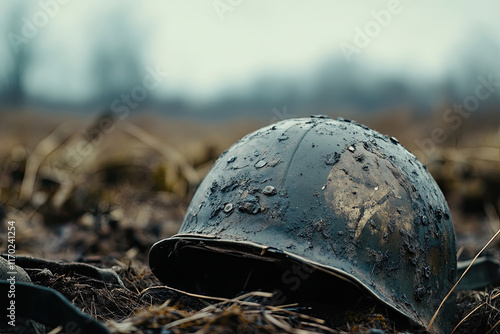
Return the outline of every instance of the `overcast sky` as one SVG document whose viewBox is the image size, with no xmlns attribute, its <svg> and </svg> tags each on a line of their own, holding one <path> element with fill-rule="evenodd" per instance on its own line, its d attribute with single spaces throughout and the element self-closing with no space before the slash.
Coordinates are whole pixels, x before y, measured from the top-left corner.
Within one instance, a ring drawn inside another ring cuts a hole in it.
<svg viewBox="0 0 500 334">
<path fill-rule="evenodd" d="M 87 73 L 94 49 L 94 41 L 106 34 L 101 29 L 110 15 L 123 17 L 127 29 L 117 28 L 115 33 L 138 35 L 141 41 L 137 46 L 147 65 L 158 66 L 169 72 L 169 78 L 160 88 L 171 94 L 187 90 L 202 95 L 209 95 L 224 87 L 243 86 L 257 76 L 270 74 L 298 75 L 312 71 L 328 59 L 344 59 L 341 43 L 355 45 L 356 28 L 365 29 L 375 22 L 373 11 L 384 14 L 392 8 L 397 9 L 372 38 L 368 46 L 361 48 L 359 54 L 353 54 L 349 66 L 356 62 L 362 62 L 393 71 L 404 69 L 437 77 L 444 71 L 455 54 L 462 51 L 467 40 L 473 40 L 477 34 L 490 33 L 493 39 L 500 41 L 500 2 L 495 0 L 473 1 L 443 0 L 439 1 L 400 0 L 398 6 L 387 0 L 354 1 L 314 0 L 213 0 L 127 1 L 74 0 L 61 5 L 57 12 L 29 43 L 35 45 L 38 57 L 29 74 L 30 89 L 33 93 L 85 97 L 92 94 L 91 79 Z M 0 19 L 6 22 L 14 0 L 0 0 Z M 31 1 L 29 19 L 42 9 L 40 3 L 50 3 L 58 0 Z M 0 49 L 0 59 L 7 59 L 10 52 L 6 37 Z M 0 22 L 3 37 L 12 31 Z M 110 34 L 109 38 L 111 45 L 114 38 Z"/>
</svg>

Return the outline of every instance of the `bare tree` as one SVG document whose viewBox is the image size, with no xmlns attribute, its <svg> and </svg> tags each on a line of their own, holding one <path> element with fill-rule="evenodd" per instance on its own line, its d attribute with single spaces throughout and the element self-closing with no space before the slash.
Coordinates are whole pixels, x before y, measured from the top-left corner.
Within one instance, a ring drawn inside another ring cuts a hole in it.
<svg viewBox="0 0 500 334">
<path fill-rule="evenodd" d="M 96 100 L 101 103 L 108 103 L 122 94 L 125 93 L 135 86 L 141 84 L 145 69 L 142 58 L 143 54 L 144 38 L 137 29 L 128 19 L 131 15 L 130 8 L 126 6 L 117 11 L 115 7 L 113 11 L 103 13 L 96 21 L 93 17 L 94 22 L 99 22 L 94 27 L 94 37 L 92 38 L 93 60 L 91 64 L 91 70 L 95 84 L 96 96 Z"/>
<path fill-rule="evenodd" d="M 32 51 L 29 43 L 25 42 L 28 40 L 23 35 L 23 22 L 22 17 L 28 12 L 29 8 L 26 2 L 13 2 L 10 9 L 10 15 L 8 15 L 8 20 L 6 24 L 6 36 L 8 43 L 8 53 L 10 57 L 11 66 L 8 66 L 6 83 L 4 93 L 4 104 L 17 107 L 22 106 L 26 99 L 25 88 L 25 74 L 27 67 L 31 60 L 32 56 Z"/>
</svg>

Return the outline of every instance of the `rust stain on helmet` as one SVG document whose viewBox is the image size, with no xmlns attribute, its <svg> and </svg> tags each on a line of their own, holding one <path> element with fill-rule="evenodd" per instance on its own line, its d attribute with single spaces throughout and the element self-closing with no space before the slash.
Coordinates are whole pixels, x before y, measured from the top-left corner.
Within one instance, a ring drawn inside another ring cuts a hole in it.
<svg viewBox="0 0 500 334">
<path fill-rule="evenodd" d="M 365 228 L 369 231 L 374 238 L 378 237 L 382 244 L 394 233 L 394 226 L 389 227 L 392 218 L 398 217 L 398 229 L 411 230 L 412 226 L 412 217 L 416 214 L 411 205 L 412 201 L 411 194 L 408 193 L 408 187 L 402 184 L 400 174 L 390 161 L 374 148 L 367 151 L 366 147 L 370 148 L 369 144 L 361 142 L 349 147 L 356 147 L 356 153 L 346 150 L 340 154 L 338 160 L 329 173 L 324 194 L 326 201 L 338 215 L 345 217 L 349 227 L 355 231 L 354 239 L 358 239 Z"/>
</svg>

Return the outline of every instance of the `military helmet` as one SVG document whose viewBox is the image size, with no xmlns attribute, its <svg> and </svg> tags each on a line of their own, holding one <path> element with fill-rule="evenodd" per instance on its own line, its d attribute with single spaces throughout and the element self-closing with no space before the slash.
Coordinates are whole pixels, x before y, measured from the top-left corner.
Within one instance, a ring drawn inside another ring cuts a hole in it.
<svg viewBox="0 0 500 334">
<path fill-rule="evenodd" d="M 389 138 L 356 122 L 341 118 L 334 120 L 322 115 L 286 120 L 267 126 L 245 136 L 220 156 L 195 193 L 178 234 L 155 243 L 150 250 L 149 260 L 152 271 L 165 284 L 188 291 L 229 297 L 242 289 L 267 288 L 281 284 L 296 292 L 301 290 L 313 269 L 323 276 L 323 291 L 317 292 L 319 285 L 308 288 L 307 295 L 315 291 L 317 297 L 332 289 L 343 291 L 351 284 L 368 293 L 389 308 L 410 321 L 424 327 L 428 324 L 443 298 L 455 281 L 456 265 L 455 235 L 448 206 L 440 189 L 423 165 L 393 137 Z M 451 301 L 441 311 L 434 332 L 450 327 Z M 294 261 L 296 269 L 287 271 L 284 260 Z"/>
</svg>

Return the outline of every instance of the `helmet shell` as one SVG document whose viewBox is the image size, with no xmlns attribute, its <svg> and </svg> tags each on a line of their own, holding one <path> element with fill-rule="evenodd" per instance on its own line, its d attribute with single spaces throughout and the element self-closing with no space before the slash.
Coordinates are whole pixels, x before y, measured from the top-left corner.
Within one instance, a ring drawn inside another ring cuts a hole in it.
<svg viewBox="0 0 500 334">
<path fill-rule="evenodd" d="M 167 270 L 176 243 L 180 240 L 202 239 L 209 243 L 222 245 L 237 244 L 263 249 L 273 249 L 341 276 L 363 288 L 383 303 L 412 321 L 424 327 L 428 324 L 441 301 L 455 281 L 456 263 L 455 235 L 448 206 L 440 189 L 423 165 L 394 138 L 390 138 L 353 121 L 342 119 L 333 120 L 324 116 L 313 116 L 309 118 L 290 119 L 260 129 L 244 137 L 221 155 L 197 190 L 188 209 L 178 235 L 158 242 L 151 248 L 150 265 L 154 273 L 168 285 L 172 275 L 178 275 Z M 437 333 L 449 325 L 451 303 L 447 303 L 438 322 Z"/>
</svg>

